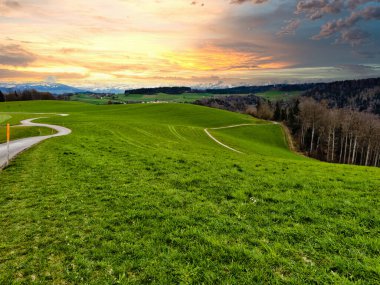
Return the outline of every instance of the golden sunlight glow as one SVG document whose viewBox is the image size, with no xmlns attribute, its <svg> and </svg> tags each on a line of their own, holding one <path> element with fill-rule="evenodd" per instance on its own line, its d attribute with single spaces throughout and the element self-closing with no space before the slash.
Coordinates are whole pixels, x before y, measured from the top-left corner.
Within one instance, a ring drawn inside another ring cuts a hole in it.
<svg viewBox="0 0 380 285">
<path fill-rule="evenodd" d="M 79 84 L 83 82 L 114 82 L 139 83 L 145 78 L 151 82 L 159 82 L 180 77 L 185 80 L 194 77 L 224 76 L 225 74 L 254 72 L 260 69 L 272 69 L 288 67 L 292 64 L 278 60 L 267 52 L 243 51 L 217 44 L 221 42 L 235 42 L 234 34 L 220 23 L 221 19 L 236 6 L 222 0 L 211 1 L 204 5 L 192 5 L 190 1 L 169 0 L 157 1 L 142 0 L 138 1 L 127 1 L 111 0 L 106 2 L 99 0 L 91 1 L 90 7 L 88 1 L 78 0 L 61 1 L 58 10 L 55 1 L 34 0 L 24 2 L 17 7 L 0 10 L 0 18 L 2 25 L 0 32 L 0 52 L 5 54 L 0 62 L 0 81 L 41 81 L 48 77 L 53 76 L 63 83 Z"/>
</svg>

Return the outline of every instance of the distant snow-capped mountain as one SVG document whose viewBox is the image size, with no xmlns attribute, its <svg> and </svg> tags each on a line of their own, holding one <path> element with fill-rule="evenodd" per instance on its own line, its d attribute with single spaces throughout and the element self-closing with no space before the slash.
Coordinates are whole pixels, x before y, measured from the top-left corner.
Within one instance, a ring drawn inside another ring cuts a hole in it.
<svg viewBox="0 0 380 285">
<path fill-rule="evenodd" d="M 34 89 L 40 92 L 49 92 L 51 93 L 61 95 L 59 94 L 71 93 L 84 92 L 88 90 L 78 88 L 63 84 L 57 83 L 39 82 L 37 83 L 24 83 L 20 84 L 8 83 L 0 83 L 0 90 L 4 92 L 20 91 L 28 89 Z"/>
<path fill-rule="evenodd" d="M 124 91 L 129 89 L 134 88 L 134 86 L 127 84 L 120 83 L 118 84 L 108 84 L 104 83 L 106 84 L 83 84 L 80 88 L 91 92 L 98 93 L 110 93 L 119 94 L 124 93 Z"/>
</svg>

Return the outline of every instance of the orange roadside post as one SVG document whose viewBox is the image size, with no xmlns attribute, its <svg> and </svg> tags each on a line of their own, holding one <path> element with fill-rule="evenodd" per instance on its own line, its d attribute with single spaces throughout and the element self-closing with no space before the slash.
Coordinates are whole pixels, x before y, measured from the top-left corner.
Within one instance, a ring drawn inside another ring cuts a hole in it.
<svg viewBox="0 0 380 285">
<path fill-rule="evenodd" d="M 7 142 L 11 141 L 10 140 L 10 125 L 11 124 L 7 123 L 6 130 L 6 134 Z"/>
<path fill-rule="evenodd" d="M 10 151 L 9 151 L 10 135 L 10 125 L 11 124 L 7 123 L 6 130 L 7 146 L 7 165 L 9 165 Z"/>
</svg>

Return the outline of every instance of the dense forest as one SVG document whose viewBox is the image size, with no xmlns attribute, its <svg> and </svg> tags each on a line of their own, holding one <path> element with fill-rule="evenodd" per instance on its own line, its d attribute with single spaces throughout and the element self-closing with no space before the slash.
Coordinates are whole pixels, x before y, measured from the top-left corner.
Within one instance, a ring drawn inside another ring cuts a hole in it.
<svg viewBox="0 0 380 285">
<path fill-rule="evenodd" d="M 234 95 L 229 96 L 223 96 L 211 98 L 206 98 L 198 100 L 193 103 L 200 105 L 216 108 L 222 109 L 230 111 L 244 112 L 251 106 L 255 106 L 261 102 L 267 101 L 262 98 L 255 95 L 240 96 Z"/>
<path fill-rule="evenodd" d="M 227 88 L 208 89 L 202 90 L 192 90 L 192 92 L 204 92 L 214 94 L 251 94 L 264 92 L 272 90 L 285 91 L 283 92 L 292 91 L 304 91 L 309 90 L 317 86 L 322 83 L 307 83 L 303 84 L 278 84 L 274 85 L 252 86 L 242 86 Z"/>
<path fill-rule="evenodd" d="M 303 97 L 310 97 L 320 102 L 325 101 L 328 103 L 329 107 L 336 108 L 348 108 L 359 111 L 371 112 L 380 115 L 380 78 L 373 78 L 371 79 L 353 80 L 319 84 L 307 91 L 303 93 Z"/>
<path fill-rule="evenodd" d="M 280 84 L 274 85 L 252 86 L 243 86 L 224 88 L 207 88 L 205 89 L 201 88 L 179 87 L 167 87 L 145 88 L 134 89 L 125 91 L 125 95 L 135 94 L 154 95 L 160 93 L 164 93 L 168 94 L 177 95 L 185 93 L 200 93 L 221 94 L 225 95 L 232 94 L 230 95 L 243 94 L 252 94 L 261 92 L 265 92 L 270 90 L 287 91 L 304 91 L 309 90 L 323 83 L 307 83 L 303 84 Z"/>
<path fill-rule="evenodd" d="M 0 91 L 0 102 L 13 101 L 19 101 L 38 100 L 55 100 L 59 98 L 57 97 L 48 92 L 39 92 L 35 90 L 31 89 L 32 90 L 15 91 L 8 93 L 5 94 Z"/>
</svg>

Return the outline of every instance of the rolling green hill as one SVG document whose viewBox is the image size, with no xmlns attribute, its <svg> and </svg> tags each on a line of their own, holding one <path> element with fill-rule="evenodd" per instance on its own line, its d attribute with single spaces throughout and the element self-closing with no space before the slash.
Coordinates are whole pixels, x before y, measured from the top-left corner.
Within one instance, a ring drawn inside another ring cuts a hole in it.
<svg viewBox="0 0 380 285">
<path fill-rule="evenodd" d="M 137 102 L 152 103 L 156 101 L 165 102 L 170 102 L 172 103 L 177 102 L 182 103 L 193 102 L 200 99 L 221 96 L 227 96 L 225 95 L 217 95 L 209 93 L 191 93 L 175 94 L 177 95 L 162 93 L 152 95 L 140 94 L 131 94 L 127 95 L 121 94 L 117 94 L 110 96 L 106 96 L 83 94 L 78 94 L 70 96 L 70 101 L 76 101 L 100 105 L 109 103 L 109 101 L 122 103 L 125 102 Z"/>
<path fill-rule="evenodd" d="M 273 90 L 255 94 L 257 96 L 259 96 L 272 101 L 283 100 L 289 100 L 296 97 L 300 96 L 302 93 L 302 91 L 285 91 Z"/>
<path fill-rule="evenodd" d="M 246 115 L 186 104 L 145 104 L 100 106 L 74 102 L 16 102 L 0 104 L 0 115 L 7 115 L 11 112 L 46 112 L 69 113 L 68 117 L 53 116 L 38 120 L 72 128 L 73 133 L 69 136 L 50 139 L 24 153 L 0 174 L 0 284 L 86 284 L 279 284 L 283 283 L 300 284 L 314 283 L 325 284 L 376 284 L 380 279 L 380 215 L 379 211 L 380 169 L 323 163 L 300 156 L 289 151 L 280 126 L 257 120 Z M 236 153 L 218 144 L 205 134 L 205 127 L 218 140 L 244 153 Z M 233 128 L 211 129 L 240 124 L 251 124 Z"/>
</svg>

